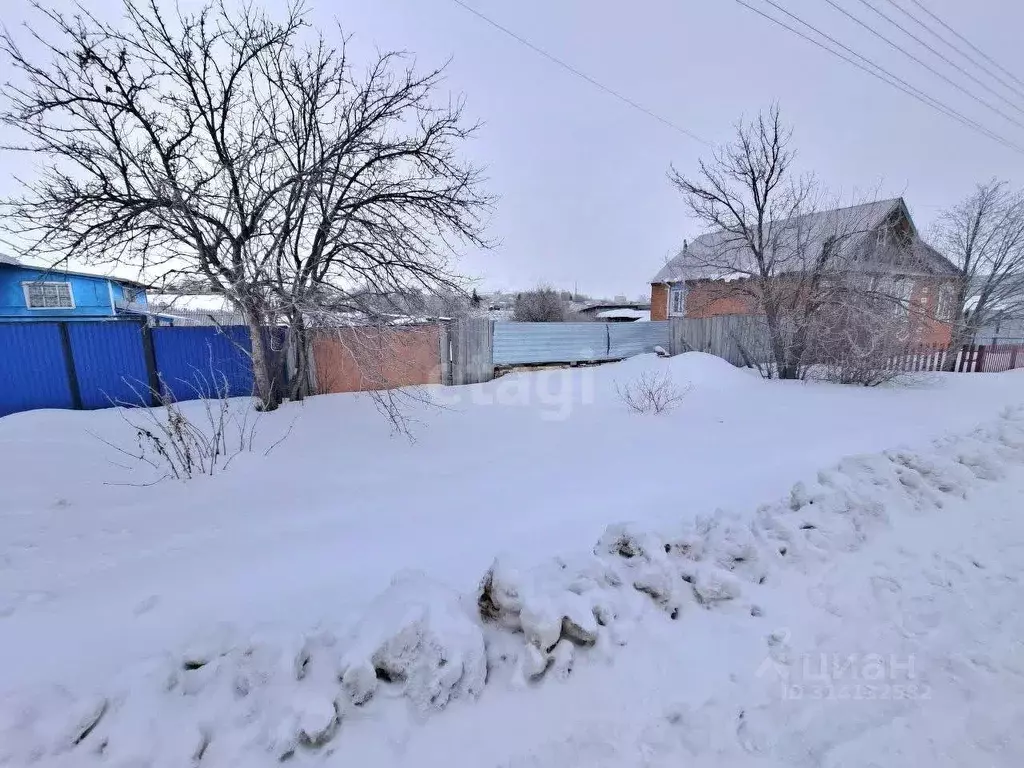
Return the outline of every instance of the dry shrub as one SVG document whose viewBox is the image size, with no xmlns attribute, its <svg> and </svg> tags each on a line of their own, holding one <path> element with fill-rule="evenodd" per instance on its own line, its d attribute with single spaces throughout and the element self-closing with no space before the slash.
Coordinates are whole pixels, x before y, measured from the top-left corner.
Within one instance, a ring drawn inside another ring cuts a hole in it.
<svg viewBox="0 0 1024 768">
<path fill-rule="evenodd" d="M 159 390 L 133 386 L 140 401 L 144 401 L 143 392 L 148 392 L 160 405 L 153 408 L 120 407 L 120 416 L 133 430 L 133 445 L 129 447 L 98 438 L 138 466 L 148 466 L 160 474 L 152 482 L 168 479 L 186 480 L 203 475 L 214 475 L 226 468 L 238 454 L 253 452 L 256 433 L 261 413 L 252 397 L 232 400 L 226 378 L 212 374 L 217 386 L 192 385 L 196 398 L 185 407 L 174 399 L 162 381 Z M 289 436 L 291 429 L 290 425 L 288 430 L 263 453 L 267 455 Z"/>
<path fill-rule="evenodd" d="M 645 372 L 635 379 L 621 386 L 616 382 L 616 391 L 621 401 L 633 412 L 643 414 L 661 414 L 678 406 L 688 392 L 689 388 L 681 390 L 677 388 L 668 372 L 663 371 L 659 373 Z"/>
<path fill-rule="evenodd" d="M 899 376 L 899 368 L 891 363 L 908 344 L 910 317 L 886 301 L 847 301 L 842 306 L 830 306 L 823 309 L 812 325 L 813 349 L 811 360 L 819 366 L 820 376 L 827 381 L 848 385 L 877 386 Z"/>
</svg>

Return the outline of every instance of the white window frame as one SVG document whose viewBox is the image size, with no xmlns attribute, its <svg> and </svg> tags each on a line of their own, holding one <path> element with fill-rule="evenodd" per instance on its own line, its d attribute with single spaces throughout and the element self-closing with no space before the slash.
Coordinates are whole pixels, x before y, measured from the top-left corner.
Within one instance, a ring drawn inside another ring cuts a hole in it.
<svg viewBox="0 0 1024 768">
<path fill-rule="evenodd" d="M 937 320 L 948 322 L 954 321 L 954 304 L 956 300 L 956 286 L 951 283 L 947 283 L 939 287 L 937 292 L 936 309 L 935 315 Z"/>
<path fill-rule="evenodd" d="M 912 308 L 911 304 L 915 287 L 915 283 L 911 278 L 904 276 L 896 276 L 892 281 L 892 295 L 895 301 L 895 313 L 899 315 L 909 315 Z"/>
<path fill-rule="evenodd" d="M 685 316 L 685 302 L 687 290 L 684 283 L 678 284 L 669 284 L 668 306 L 669 316 Z M 675 307 L 677 296 L 679 299 L 679 309 Z"/>
<path fill-rule="evenodd" d="M 22 287 L 27 309 L 34 311 L 63 310 L 72 310 L 76 309 L 76 304 L 72 285 L 70 281 L 24 281 Z M 36 286 L 44 287 L 49 286 L 65 287 L 67 289 L 70 306 L 33 306 L 30 296 L 30 288 Z"/>
</svg>

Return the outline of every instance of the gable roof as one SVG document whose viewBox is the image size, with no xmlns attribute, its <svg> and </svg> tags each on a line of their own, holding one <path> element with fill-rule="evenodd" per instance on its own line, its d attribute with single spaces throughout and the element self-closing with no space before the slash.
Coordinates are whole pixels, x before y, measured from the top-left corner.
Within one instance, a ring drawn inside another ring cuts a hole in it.
<svg viewBox="0 0 1024 768">
<path fill-rule="evenodd" d="M 72 270 L 26 264 L 14 257 L 0 253 L 0 268 L 11 267 L 31 271 L 40 272 L 46 275 L 55 277 L 72 276 L 106 280 L 116 283 L 146 289 L 147 285 L 141 282 L 112 275 L 76 270 Z"/>
<path fill-rule="evenodd" d="M 851 269 L 905 273 L 954 274 L 956 270 L 947 258 L 921 240 L 903 198 L 893 198 L 859 205 L 810 213 L 780 221 L 778 228 L 782 238 L 804 239 L 803 253 L 817 253 L 824 247 L 827 239 L 841 233 L 844 251 L 851 254 L 871 254 L 872 239 L 877 228 L 897 212 L 902 211 L 911 227 L 911 243 L 901 264 L 863 259 L 850 259 L 847 267 Z M 702 235 L 687 245 L 654 276 L 652 283 L 668 283 L 695 280 L 735 279 L 755 275 L 757 271 L 755 260 L 742 238 L 723 229 Z"/>
</svg>

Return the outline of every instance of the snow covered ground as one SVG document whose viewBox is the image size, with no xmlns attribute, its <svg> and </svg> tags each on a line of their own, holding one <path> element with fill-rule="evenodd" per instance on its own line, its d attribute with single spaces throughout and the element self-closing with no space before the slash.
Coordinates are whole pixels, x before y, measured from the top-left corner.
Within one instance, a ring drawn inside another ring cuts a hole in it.
<svg viewBox="0 0 1024 768">
<path fill-rule="evenodd" d="M 1024 374 L 930 375 L 880 390 L 763 381 L 707 356 L 692 353 L 669 360 L 646 357 L 598 368 L 520 374 L 475 387 L 422 390 L 440 409 L 413 402 L 415 443 L 393 436 L 366 396 L 326 395 L 263 417 L 257 443 L 266 447 L 291 430 L 272 454 L 241 455 L 218 477 L 142 486 L 151 478 L 119 468 L 111 444 L 130 442 L 131 430 L 115 412 L 34 412 L 0 419 L 3 498 L 0 519 L 0 765 L 270 765 L 287 756 L 302 764 L 534 766 L 1021 764 L 1024 759 L 1024 619 L 1020 597 L 1024 560 L 1024 413 Z M 650 369 L 668 370 L 687 395 L 679 409 L 657 417 L 632 414 L 617 400 L 615 387 Z M 478 607 L 476 591 L 486 573 L 489 587 Z"/>
</svg>

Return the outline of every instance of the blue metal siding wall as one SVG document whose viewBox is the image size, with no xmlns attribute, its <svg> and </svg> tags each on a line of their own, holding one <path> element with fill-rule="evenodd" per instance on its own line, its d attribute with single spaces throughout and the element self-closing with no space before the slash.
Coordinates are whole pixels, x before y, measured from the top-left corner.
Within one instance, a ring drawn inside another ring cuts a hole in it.
<svg viewBox="0 0 1024 768">
<path fill-rule="evenodd" d="M 529 364 L 593 362 L 616 360 L 651 351 L 657 346 L 669 347 L 669 326 L 668 321 L 629 323 L 537 323 L 501 322 L 495 324 L 493 346 L 494 366 Z"/>
<path fill-rule="evenodd" d="M 209 327 L 152 328 L 154 347 L 158 370 L 161 376 L 165 392 L 176 400 L 188 400 L 220 394 L 232 396 L 245 396 L 253 394 L 254 384 L 250 357 L 251 347 L 248 329 L 242 325 L 221 328 Z"/>
<path fill-rule="evenodd" d="M 114 316 L 110 300 L 109 280 L 105 277 L 68 274 L 55 270 L 49 271 L 23 266 L 0 265 L 0 318 L 36 321 L 75 319 L 86 317 Z M 27 309 L 23 283 L 32 281 L 55 282 L 69 282 L 75 308 L 57 309 Z"/>
<path fill-rule="evenodd" d="M 113 405 L 148 405 L 150 401 L 148 376 L 142 344 L 142 325 L 133 323 L 97 322 L 80 322 L 67 325 L 81 394 L 83 407 L 88 409 L 109 407 Z"/>
<path fill-rule="evenodd" d="M 42 408 L 70 408 L 74 405 L 64 358 L 59 326 L 55 323 L 34 323 L 30 324 L 0 324 L 0 417 L 16 412 Z"/>
</svg>

